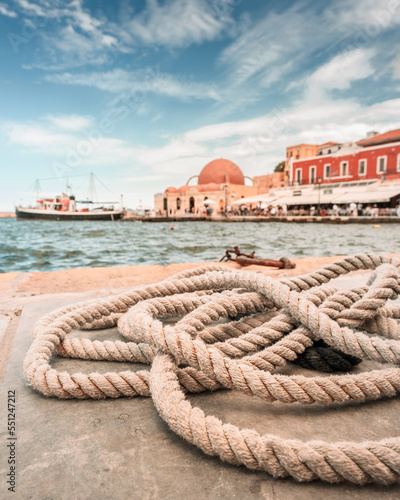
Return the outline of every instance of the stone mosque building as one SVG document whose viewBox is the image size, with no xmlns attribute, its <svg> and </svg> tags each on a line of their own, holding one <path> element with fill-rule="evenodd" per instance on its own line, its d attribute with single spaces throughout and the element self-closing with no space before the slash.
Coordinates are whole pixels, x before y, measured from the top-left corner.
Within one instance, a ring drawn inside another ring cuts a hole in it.
<svg viewBox="0 0 400 500">
<path fill-rule="evenodd" d="M 253 184 L 251 186 L 245 185 L 245 177 L 253 183 L 253 179 L 244 175 L 241 169 L 233 162 L 223 158 L 214 160 L 209 163 L 201 170 L 200 174 L 189 178 L 185 185 L 178 188 L 174 187 L 167 188 L 164 193 L 155 195 L 155 211 L 156 215 L 168 216 L 190 214 L 204 214 L 209 206 L 215 212 L 219 213 L 226 210 L 236 200 L 258 194 L 259 194 L 259 188 Z M 188 183 L 197 177 L 197 184 L 193 185 Z"/>
</svg>

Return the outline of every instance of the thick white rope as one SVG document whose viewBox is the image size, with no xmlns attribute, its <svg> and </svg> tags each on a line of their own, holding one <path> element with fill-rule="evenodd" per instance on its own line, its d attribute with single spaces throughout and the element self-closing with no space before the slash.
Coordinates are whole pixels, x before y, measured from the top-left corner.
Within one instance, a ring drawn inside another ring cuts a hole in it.
<svg viewBox="0 0 400 500">
<path fill-rule="evenodd" d="M 160 415 L 175 432 L 210 455 L 215 455 L 230 463 L 268 472 L 275 477 L 291 476 L 300 481 L 319 479 L 330 482 L 348 480 L 360 485 L 374 481 L 385 484 L 395 483 L 400 474 L 400 437 L 377 442 L 339 443 L 291 441 L 226 424 L 194 407 L 185 398 L 185 393 L 229 388 L 273 402 L 327 405 L 396 396 L 400 389 L 400 307 L 386 302 L 400 295 L 400 262 L 395 259 L 373 255 L 358 255 L 342 259 L 306 276 L 277 280 L 258 273 L 231 270 L 221 266 L 205 266 L 181 273 L 159 283 L 106 299 L 77 304 L 57 310 L 41 319 L 34 328 L 34 340 L 24 362 L 25 375 L 32 386 L 45 395 L 69 399 L 151 396 Z M 320 339 L 347 354 L 394 365 L 394 367 L 351 375 L 309 378 L 274 374 L 275 370 L 298 356 Z M 60 372 L 50 367 L 50 357 L 55 353 L 83 359 L 127 361 L 152 364 L 150 371 L 90 374 Z M 331 279 L 361 269 L 374 270 L 373 278 L 367 287 L 342 292 L 326 285 Z M 120 331 L 129 342 L 93 341 L 66 337 L 73 329 L 114 327 L 117 322 Z M 240 314 L 249 315 L 240 320 L 218 325 L 212 324 L 223 318 L 234 318 Z M 182 317 L 174 326 L 163 324 L 159 319 L 174 316 Z"/>
</svg>

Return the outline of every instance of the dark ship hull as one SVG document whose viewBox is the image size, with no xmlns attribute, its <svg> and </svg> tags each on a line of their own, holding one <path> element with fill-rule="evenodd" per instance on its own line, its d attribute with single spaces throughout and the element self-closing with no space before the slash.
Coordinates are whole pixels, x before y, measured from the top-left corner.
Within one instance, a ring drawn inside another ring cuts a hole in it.
<svg viewBox="0 0 400 500">
<path fill-rule="evenodd" d="M 65 212 L 54 210 L 28 209 L 17 207 L 16 210 L 16 218 L 19 220 L 42 220 L 65 221 L 80 221 L 84 220 L 97 221 L 106 221 L 104 220 L 112 221 L 121 219 L 124 216 L 122 211 L 106 211 L 77 212 L 79 211 L 71 212 Z"/>
</svg>

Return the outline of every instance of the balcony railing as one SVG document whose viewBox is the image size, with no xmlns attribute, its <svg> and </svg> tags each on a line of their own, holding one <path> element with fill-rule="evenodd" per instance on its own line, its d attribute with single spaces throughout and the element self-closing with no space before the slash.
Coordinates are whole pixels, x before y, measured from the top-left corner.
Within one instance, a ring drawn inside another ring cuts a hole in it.
<svg viewBox="0 0 400 500">
<path fill-rule="evenodd" d="M 324 184 L 338 182 L 361 181 L 365 179 L 370 180 L 385 180 L 385 177 L 390 176 L 398 176 L 400 180 L 400 171 L 397 170 L 397 168 L 388 168 L 385 172 L 378 174 L 375 169 L 373 173 L 367 171 L 367 173 L 362 175 L 356 174 L 340 177 L 341 176 L 336 176 L 328 178 L 323 178 L 321 184 Z M 299 181 L 295 180 L 289 182 L 289 186 L 297 186 L 314 184 L 318 184 L 317 179 L 313 179 L 309 178 L 304 178 Z"/>
<path fill-rule="evenodd" d="M 304 185 L 317 184 L 316 180 L 311 180 L 307 178 L 305 178 L 299 181 L 292 181 L 288 184 L 291 186 L 299 186 Z M 326 179 L 325 182 L 327 182 Z"/>
</svg>

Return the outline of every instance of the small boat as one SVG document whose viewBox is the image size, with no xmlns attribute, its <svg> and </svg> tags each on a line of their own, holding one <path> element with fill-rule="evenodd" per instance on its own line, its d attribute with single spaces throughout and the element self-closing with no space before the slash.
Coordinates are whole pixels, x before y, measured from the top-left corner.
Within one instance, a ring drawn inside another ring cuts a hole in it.
<svg viewBox="0 0 400 500">
<path fill-rule="evenodd" d="M 95 220 L 99 221 L 108 220 L 112 221 L 122 219 L 125 213 L 122 207 L 122 199 L 121 202 L 121 209 L 115 209 L 114 206 L 117 202 L 95 202 L 87 200 L 81 201 L 76 200 L 73 195 L 63 193 L 53 198 L 45 198 L 37 199 L 35 207 L 26 207 L 17 206 L 15 210 L 17 220 L 46 220 L 69 221 Z M 94 183 L 94 175 L 91 173 L 91 183 Z"/>
</svg>

